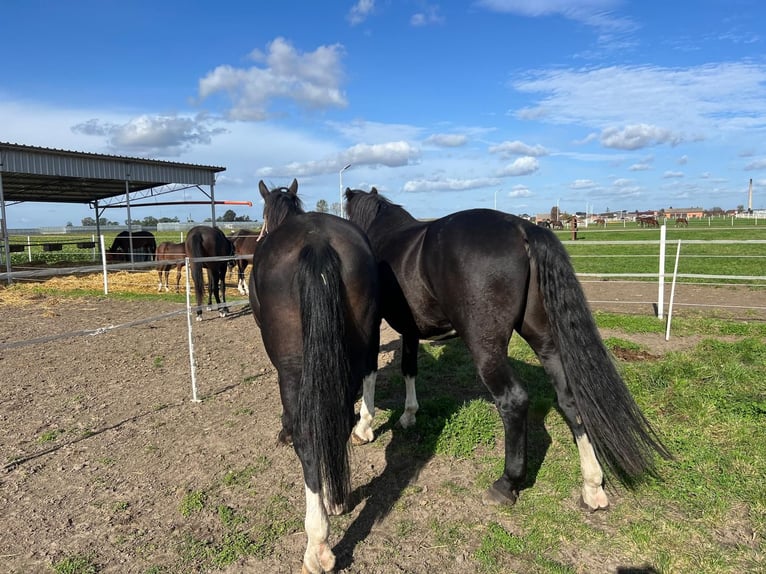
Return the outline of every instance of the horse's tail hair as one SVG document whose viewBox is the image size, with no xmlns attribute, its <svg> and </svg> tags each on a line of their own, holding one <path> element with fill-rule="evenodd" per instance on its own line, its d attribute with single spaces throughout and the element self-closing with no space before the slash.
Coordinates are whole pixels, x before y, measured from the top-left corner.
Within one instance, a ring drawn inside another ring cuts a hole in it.
<svg viewBox="0 0 766 574">
<path fill-rule="evenodd" d="M 303 367 L 299 395 L 298 417 L 295 422 L 297 433 L 306 443 L 306 448 L 315 455 L 315 483 L 320 486 L 331 503 L 341 505 L 345 504 L 350 492 L 350 480 L 348 440 L 353 414 L 353 399 L 350 395 L 351 383 L 351 369 L 348 349 L 345 340 L 345 290 L 341 281 L 341 262 L 338 254 L 328 243 L 307 245 L 300 251 L 298 274 L 302 323 Z"/>
<path fill-rule="evenodd" d="M 657 476 L 655 461 L 657 454 L 665 458 L 672 457 L 635 402 L 602 340 L 582 289 L 566 251 L 560 241 L 549 231 L 535 226 L 526 230 L 530 254 L 537 267 L 537 275 L 544 305 L 562 362 L 568 387 L 574 395 L 575 403 L 585 429 L 599 459 L 624 485 L 632 486 L 645 475 Z"/>
<path fill-rule="evenodd" d="M 204 296 L 203 267 L 203 263 L 199 262 L 192 262 L 190 266 L 192 278 L 194 284 L 195 296 L 197 301 L 197 305 L 200 306 Z M 194 259 L 204 257 L 203 238 L 198 232 L 187 238 L 190 245 L 190 249 L 189 258 Z"/>
</svg>

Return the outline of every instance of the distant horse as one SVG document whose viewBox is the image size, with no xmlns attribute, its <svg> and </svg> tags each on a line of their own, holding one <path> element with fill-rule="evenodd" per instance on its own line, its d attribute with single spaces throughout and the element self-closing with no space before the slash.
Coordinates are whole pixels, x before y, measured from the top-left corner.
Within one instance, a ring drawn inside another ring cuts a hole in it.
<svg viewBox="0 0 766 574">
<path fill-rule="evenodd" d="M 176 293 L 179 289 L 182 270 L 185 264 L 184 260 L 186 256 L 185 243 L 176 243 L 167 241 L 160 243 L 157 247 L 155 254 L 155 258 L 158 263 L 158 292 L 164 288 L 165 292 L 169 292 L 169 276 L 171 268 L 175 266 L 177 271 L 176 284 Z"/>
<path fill-rule="evenodd" d="M 106 252 L 106 261 L 148 261 L 152 260 L 156 251 L 156 241 L 154 236 L 151 232 L 145 231 L 140 231 L 132 232 L 132 242 L 130 232 L 126 230 L 118 234 L 110 247 Z M 132 244 L 132 254 L 131 251 L 131 242 Z"/>
<path fill-rule="evenodd" d="M 245 279 L 245 273 L 246 269 L 250 263 L 260 236 L 259 233 L 246 229 L 235 231 L 229 238 L 233 245 L 234 252 L 237 257 L 232 263 L 238 269 L 238 281 L 237 288 L 240 294 L 244 295 L 249 293 L 248 283 Z"/>
<path fill-rule="evenodd" d="M 233 256 L 233 247 L 230 241 L 220 229 L 204 225 L 194 226 L 189 230 L 185 242 L 185 252 L 190 259 L 191 273 L 194 284 L 197 308 L 197 321 L 202 321 L 202 306 L 204 294 L 203 267 L 208 270 L 208 309 L 212 308 L 212 298 L 215 297 L 220 317 L 224 317 L 229 313 L 226 304 L 226 289 L 225 278 L 228 262 L 220 257 Z M 210 260 L 206 259 L 216 257 L 220 259 Z"/>
<path fill-rule="evenodd" d="M 687 218 L 683 217 L 677 217 L 675 220 L 675 226 L 677 227 L 681 226 L 686 227 L 688 227 L 688 222 Z"/>
<path fill-rule="evenodd" d="M 599 218 L 595 219 L 594 223 L 598 228 L 598 226 L 605 227 L 606 229 L 607 224 L 606 220 L 602 218 Z"/>
<path fill-rule="evenodd" d="M 551 228 L 551 224 L 549 220 L 541 220 L 537 222 L 537 224 L 538 226 L 549 229 Z"/>
<path fill-rule="evenodd" d="M 415 389 L 419 340 L 461 337 L 470 351 L 481 379 L 493 397 L 505 429 L 505 471 L 484 496 L 487 503 L 514 504 L 525 481 L 528 396 L 523 383 L 509 365 L 507 350 L 514 329 L 530 344 L 553 383 L 561 412 L 573 433 L 578 448 L 583 476 L 582 503 L 592 510 L 608 507 L 601 463 L 629 486 L 646 473 L 655 474 L 655 454 L 670 455 L 632 398 L 600 336 L 567 253 L 554 233 L 512 215 L 484 209 L 463 211 L 428 222 L 418 221 L 400 206 L 388 201 L 373 188 L 370 192 L 345 189 L 347 217 L 366 231 L 381 268 L 381 297 L 384 319 L 402 335 L 402 368 L 406 389 L 405 410 L 399 421 L 404 428 L 414 425 L 418 405 Z"/>
<path fill-rule="evenodd" d="M 550 225 L 554 229 L 556 229 L 563 230 L 564 228 L 562 221 L 557 219 L 557 220 L 552 221 Z"/>
<path fill-rule="evenodd" d="M 637 218 L 637 224 L 643 227 L 661 227 L 658 221 L 655 217 L 649 216 L 643 216 Z"/>
<path fill-rule="evenodd" d="M 267 232 L 254 254 L 249 289 L 250 303 L 268 355 L 277 370 L 283 410 L 279 441 L 292 444 L 303 467 L 306 501 L 305 527 L 308 539 L 302 571 L 313 574 L 334 570 L 335 557 L 328 542 L 329 530 L 328 514 L 342 511 L 349 497 L 350 473 L 347 446 L 354 422 L 354 403 L 361 386 L 374 389 L 380 334 L 379 290 L 377 265 L 366 237 L 359 228 L 344 219 L 325 213 L 303 213 L 295 179 L 289 188 L 268 189 L 261 180 L 259 190 L 265 201 L 263 222 Z M 353 432 L 358 443 L 372 440 L 371 417 L 363 404 L 360 420 Z"/>
</svg>

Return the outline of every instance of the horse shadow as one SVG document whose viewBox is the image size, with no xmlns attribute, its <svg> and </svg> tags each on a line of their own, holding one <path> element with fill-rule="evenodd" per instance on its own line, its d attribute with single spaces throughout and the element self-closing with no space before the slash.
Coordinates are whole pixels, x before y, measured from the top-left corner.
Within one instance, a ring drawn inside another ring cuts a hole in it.
<svg viewBox="0 0 766 574">
<path fill-rule="evenodd" d="M 450 417 L 470 400 L 483 399 L 492 402 L 491 396 L 479 379 L 468 351 L 461 339 L 454 339 L 444 342 L 429 344 L 441 346 L 435 358 L 421 348 L 419 352 L 418 397 L 420 405 L 417 416 L 417 425 L 406 430 L 397 423 L 403 411 L 404 385 L 400 372 L 401 350 L 400 341 L 381 346 L 382 351 L 394 351 L 394 359 L 378 372 L 376 391 L 376 408 L 390 410 L 389 418 L 375 430 L 376 441 L 390 433 L 390 441 L 385 448 L 385 469 L 368 483 L 355 489 L 351 496 L 351 504 L 354 509 L 364 502 L 364 507 L 346 529 L 341 540 L 336 544 L 337 568 L 342 570 L 353 565 L 354 548 L 368 536 L 376 524 L 387 516 L 408 487 L 417 480 L 422 470 L 435 454 L 439 436 Z M 528 422 L 527 478 L 521 490 L 533 487 L 551 441 L 543 421 L 551 408 L 555 408 L 555 394 L 542 367 L 509 358 L 510 365 L 526 383 L 530 399 Z"/>
</svg>

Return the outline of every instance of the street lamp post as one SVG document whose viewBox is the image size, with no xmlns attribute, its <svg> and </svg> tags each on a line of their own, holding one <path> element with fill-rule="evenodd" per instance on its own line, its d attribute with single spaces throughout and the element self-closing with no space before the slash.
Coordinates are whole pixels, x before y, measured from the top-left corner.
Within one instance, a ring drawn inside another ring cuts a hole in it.
<svg viewBox="0 0 766 574">
<path fill-rule="evenodd" d="M 343 172 L 350 168 L 352 164 L 346 164 L 339 172 L 339 186 L 340 194 L 339 192 L 340 204 L 340 216 L 344 218 L 343 199 Z"/>
<path fill-rule="evenodd" d="M 494 193 L 494 209 L 497 210 L 497 193 L 501 190 L 496 190 Z"/>
</svg>

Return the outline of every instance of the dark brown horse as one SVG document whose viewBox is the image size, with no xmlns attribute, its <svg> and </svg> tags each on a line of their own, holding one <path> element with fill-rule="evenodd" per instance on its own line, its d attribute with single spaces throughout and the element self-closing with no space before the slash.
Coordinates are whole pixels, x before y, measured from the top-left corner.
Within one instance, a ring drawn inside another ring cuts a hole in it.
<svg viewBox="0 0 766 574">
<path fill-rule="evenodd" d="M 336 513 L 347 504 L 350 487 L 350 473 L 347 446 L 354 422 L 354 404 L 361 385 L 367 391 L 375 382 L 380 334 L 379 294 L 377 265 L 366 237 L 357 226 L 334 215 L 304 212 L 297 194 L 297 180 L 288 188 L 268 189 L 261 180 L 259 188 L 264 200 L 264 223 L 267 233 L 254 253 L 249 292 L 250 303 L 268 355 L 277 371 L 283 409 L 280 442 L 292 443 L 303 468 L 306 502 L 305 526 L 308 539 L 302 571 L 311 574 L 333 571 L 335 557 L 328 542 L 329 530 L 328 513 Z M 363 404 L 360 420 L 353 432 L 360 441 L 372 440 L 371 416 Z"/>
<path fill-rule="evenodd" d="M 198 321 L 202 321 L 202 306 L 204 294 L 203 267 L 207 269 L 208 275 L 208 310 L 212 309 L 212 298 L 215 297 L 220 317 L 224 317 L 229 313 L 226 304 L 226 286 L 225 279 L 228 262 L 233 253 L 233 247 L 230 241 L 220 229 L 204 225 L 198 225 L 189 230 L 185 242 L 185 251 L 190 260 L 191 273 L 194 285 L 197 306 L 196 311 Z"/>
<path fill-rule="evenodd" d="M 688 227 L 688 219 L 684 217 L 677 217 L 675 220 L 675 226 L 677 227 L 681 226 L 684 227 Z"/>
<path fill-rule="evenodd" d="M 346 189 L 346 214 L 367 233 L 380 266 L 383 318 L 402 335 L 402 368 L 406 389 L 405 410 L 399 421 L 405 428 L 414 425 L 418 405 L 415 392 L 419 340 L 461 336 L 472 356 L 481 379 L 493 397 L 505 429 L 505 463 L 503 473 L 485 495 L 486 502 L 514 504 L 525 480 L 528 396 L 524 384 L 508 363 L 507 349 L 514 330 L 530 344 L 553 383 L 561 412 L 573 433 L 578 448 L 583 476 L 582 503 L 592 510 L 608 507 L 608 498 L 602 487 L 604 464 L 629 486 L 646 473 L 655 473 L 655 454 L 669 455 L 632 398 L 600 336 L 567 253 L 554 233 L 526 220 L 493 210 L 479 209 L 463 211 L 428 222 L 418 221 L 400 206 L 387 201 L 373 188 L 371 192 Z"/>
<path fill-rule="evenodd" d="M 179 291 L 180 282 L 182 270 L 185 265 L 186 250 L 185 249 L 185 243 L 168 242 L 161 242 L 157 247 L 155 254 L 155 259 L 158 263 L 158 292 L 164 288 L 165 292 L 169 292 L 169 276 L 171 268 L 175 266 L 177 271 L 176 282 L 176 292 Z"/>
<path fill-rule="evenodd" d="M 111 262 L 118 261 L 128 261 L 135 262 L 152 260 L 156 251 L 156 241 L 154 236 L 151 232 L 145 231 L 140 231 L 132 232 L 132 237 L 130 231 L 123 231 L 116 236 L 111 246 L 106 252 L 106 260 Z"/>
</svg>

